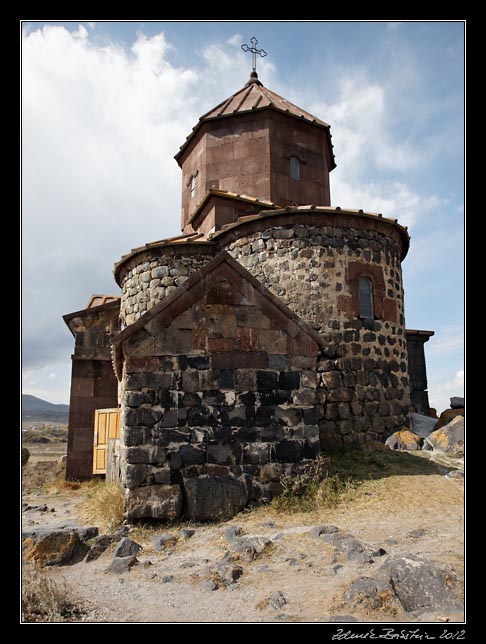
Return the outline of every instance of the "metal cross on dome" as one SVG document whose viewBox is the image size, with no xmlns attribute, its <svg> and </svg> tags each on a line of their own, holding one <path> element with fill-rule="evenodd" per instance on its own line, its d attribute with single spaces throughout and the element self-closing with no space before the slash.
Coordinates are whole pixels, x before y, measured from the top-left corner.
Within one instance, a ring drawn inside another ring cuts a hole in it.
<svg viewBox="0 0 486 644">
<path fill-rule="evenodd" d="M 256 72 L 256 61 L 257 53 L 261 57 L 267 56 L 267 52 L 263 49 L 259 50 L 256 46 L 258 44 L 258 40 L 253 36 L 250 40 L 251 46 L 244 44 L 241 45 L 241 49 L 245 52 L 249 52 L 252 53 L 253 59 L 253 72 Z"/>
</svg>

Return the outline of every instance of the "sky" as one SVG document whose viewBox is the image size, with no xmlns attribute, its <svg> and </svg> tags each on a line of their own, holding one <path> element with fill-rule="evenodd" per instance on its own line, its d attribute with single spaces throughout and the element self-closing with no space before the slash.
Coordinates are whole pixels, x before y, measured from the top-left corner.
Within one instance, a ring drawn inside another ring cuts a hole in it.
<svg viewBox="0 0 486 644">
<path fill-rule="evenodd" d="M 449 407 L 449 396 L 463 395 L 464 373 L 464 26 L 462 22 L 130 22 L 22 22 L 22 391 L 56 403 L 68 403 L 73 339 L 61 315 L 84 308 L 93 293 L 120 294 L 112 274 L 113 264 L 132 248 L 180 233 L 181 171 L 173 158 L 200 116 L 243 86 L 251 70 L 251 57 L 239 48 L 255 35 L 268 56 L 258 59 L 257 68 L 262 84 L 331 124 L 337 167 L 331 175 L 331 205 L 380 212 L 410 228 L 411 248 L 403 264 L 407 328 L 436 331 L 426 346 L 430 404 L 440 410 Z"/>
</svg>

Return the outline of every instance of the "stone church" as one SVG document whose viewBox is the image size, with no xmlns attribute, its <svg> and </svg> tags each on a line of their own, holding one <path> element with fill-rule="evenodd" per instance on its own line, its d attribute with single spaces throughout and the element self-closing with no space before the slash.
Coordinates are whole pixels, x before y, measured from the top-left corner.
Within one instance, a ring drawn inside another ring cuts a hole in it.
<svg viewBox="0 0 486 644">
<path fill-rule="evenodd" d="M 201 117 L 175 156 L 182 171 L 182 235 L 134 248 L 115 264 L 114 274 L 121 296 L 93 296 L 86 309 L 63 316 L 75 339 L 72 369 L 67 477 L 81 479 L 93 476 L 93 424 L 96 409 L 120 408 L 121 468 L 126 517 L 214 519 L 230 516 L 251 503 L 269 499 L 280 491 L 280 476 L 297 471 L 303 462 L 336 447 L 360 447 L 371 441 L 384 441 L 392 432 L 409 425 L 411 408 L 428 412 L 424 344 L 433 332 L 406 329 L 401 264 L 409 249 L 409 232 L 395 220 L 377 214 L 331 206 L 329 174 L 336 167 L 330 125 L 264 87 L 254 69 L 246 85 Z"/>
</svg>

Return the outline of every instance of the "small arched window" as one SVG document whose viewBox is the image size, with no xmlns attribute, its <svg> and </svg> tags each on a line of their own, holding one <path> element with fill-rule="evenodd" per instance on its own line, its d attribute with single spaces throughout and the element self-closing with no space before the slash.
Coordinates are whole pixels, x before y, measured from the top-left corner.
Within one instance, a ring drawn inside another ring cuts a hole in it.
<svg viewBox="0 0 486 644">
<path fill-rule="evenodd" d="M 299 160 L 295 157 L 291 157 L 290 160 L 290 172 L 291 178 L 298 180 L 300 180 L 300 169 Z"/>
<path fill-rule="evenodd" d="M 359 318 L 374 319 L 373 302 L 373 285 L 371 279 L 362 275 L 359 279 Z"/>
<path fill-rule="evenodd" d="M 195 193 L 195 184 L 196 178 L 194 174 L 191 178 L 190 183 L 190 193 L 191 199 L 194 195 Z"/>
</svg>

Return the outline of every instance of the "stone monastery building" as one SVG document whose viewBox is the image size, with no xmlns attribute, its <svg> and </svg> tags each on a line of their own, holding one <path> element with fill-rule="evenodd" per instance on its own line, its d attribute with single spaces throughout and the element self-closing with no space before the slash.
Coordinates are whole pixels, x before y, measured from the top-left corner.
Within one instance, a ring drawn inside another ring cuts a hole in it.
<svg viewBox="0 0 486 644">
<path fill-rule="evenodd" d="M 433 332 L 406 330 L 401 264 L 409 248 L 408 231 L 395 220 L 377 214 L 331 206 L 329 176 L 336 165 L 329 125 L 264 87 L 254 69 L 246 85 L 200 118 L 175 157 L 182 171 L 182 235 L 133 249 L 115 264 L 114 275 L 122 296 L 93 296 L 86 309 L 63 316 L 76 341 L 73 355 L 67 477 L 80 479 L 92 477 L 95 409 L 120 408 L 121 472 L 127 518 L 171 519 L 180 516 L 198 520 L 227 518 L 248 504 L 277 495 L 282 474 L 296 472 L 302 462 L 336 447 L 360 447 L 370 441 L 383 441 L 393 432 L 409 424 L 411 405 L 427 413 L 428 403 L 423 346 Z"/>
</svg>

